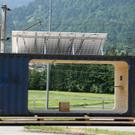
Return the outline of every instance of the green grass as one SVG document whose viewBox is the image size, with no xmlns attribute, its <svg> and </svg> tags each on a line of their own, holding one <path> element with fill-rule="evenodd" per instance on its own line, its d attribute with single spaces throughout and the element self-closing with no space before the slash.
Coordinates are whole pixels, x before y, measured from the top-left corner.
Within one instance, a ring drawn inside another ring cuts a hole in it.
<svg viewBox="0 0 135 135">
<path fill-rule="evenodd" d="M 40 130 L 53 131 L 64 131 L 64 128 L 60 127 L 49 127 L 35 126 L 26 126 L 23 128 L 28 129 L 36 129 Z"/>
<path fill-rule="evenodd" d="M 87 133 L 99 134 L 112 135 L 135 135 L 135 133 L 133 132 L 118 131 L 113 131 L 105 130 L 95 129 L 77 128 L 78 129 L 74 128 L 70 128 L 66 127 L 67 128 L 63 127 L 50 127 L 36 126 L 26 126 L 23 128 L 28 129 L 34 129 L 38 130 L 51 131 L 55 132 L 56 131 L 61 131 L 59 132 L 63 131 L 67 132 L 80 133 L 84 133 L 82 134 Z"/>
<path fill-rule="evenodd" d="M 72 109 L 75 109 L 75 107 L 94 107 L 98 106 L 102 107 L 102 100 L 84 100 L 89 98 L 96 99 L 102 99 L 109 98 L 114 99 L 114 95 L 112 94 L 101 94 L 87 93 L 71 92 L 66 92 L 54 91 L 50 91 L 49 94 L 49 99 L 85 99 L 83 100 L 69 100 L 70 104 L 70 107 L 72 107 Z M 34 90 L 29 90 L 28 93 L 28 99 L 42 99 L 46 99 L 46 91 Z M 51 107 L 55 107 L 54 109 L 58 109 L 59 102 L 65 102 L 68 100 L 49 100 L 49 107 L 53 109 L 53 108 Z M 36 107 L 42 106 L 45 107 L 46 102 L 45 100 L 41 101 L 43 100 L 37 100 L 36 103 Z M 112 106 L 113 108 L 114 101 L 104 101 L 105 107 L 107 107 L 108 105 L 108 107 Z M 28 105 L 29 106 L 34 106 L 34 102 L 30 100 L 29 100 Z"/>
</svg>

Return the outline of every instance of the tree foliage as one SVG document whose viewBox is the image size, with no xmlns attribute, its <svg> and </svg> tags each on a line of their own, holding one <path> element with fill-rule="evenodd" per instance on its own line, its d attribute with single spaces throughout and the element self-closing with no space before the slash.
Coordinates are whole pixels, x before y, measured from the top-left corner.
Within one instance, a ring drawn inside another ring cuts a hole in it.
<svg viewBox="0 0 135 135">
<path fill-rule="evenodd" d="M 134 0 L 95 0 L 97 1 L 89 0 L 52 0 L 52 31 L 63 32 L 74 32 L 97 33 L 108 33 L 107 41 L 106 42 L 104 48 L 104 50 L 110 50 L 113 46 L 119 51 L 123 50 L 128 51 L 130 55 L 134 55 L 134 51 L 135 47 L 133 44 L 133 49 L 131 49 L 125 48 L 130 44 L 127 44 L 128 37 L 130 36 L 131 32 L 135 31 L 134 23 L 135 25 L 135 17 L 134 19 L 135 13 L 135 4 Z M 28 30 L 33 31 L 48 31 L 49 29 L 49 15 L 50 1 L 46 0 L 35 0 L 28 5 L 14 9 L 12 12 L 8 12 L 7 22 L 7 35 L 11 36 L 11 31 L 14 30 L 22 30 L 27 27 L 38 21 L 38 19 L 43 19 L 43 22 L 41 26 L 37 25 Z M 11 43 L 7 43 L 8 45 Z M 132 39 L 135 40 L 135 38 Z"/>
<path fill-rule="evenodd" d="M 114 67 L 113 65 L 99 64 L 90 64 L 92 65 L 84 64 L 51 64 L 50 75 L 50 90 L 60 91 L 79 92 L 101 93 L 113 93 L 114 91 L 113 87 L 111 86 L 114 86 Z M 46 88 L 46 70 L 42 71 L 43 72 L 38 72 L 34 70 L 30 71 L 29 72 L 29 89 L 38 89 L 45 90 Z"/>
</svg>

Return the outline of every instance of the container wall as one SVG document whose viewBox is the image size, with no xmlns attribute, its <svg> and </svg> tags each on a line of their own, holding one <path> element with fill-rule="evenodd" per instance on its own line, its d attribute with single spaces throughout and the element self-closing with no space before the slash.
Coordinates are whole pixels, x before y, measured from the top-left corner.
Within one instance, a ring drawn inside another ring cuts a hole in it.
<svg viewBox="0 0 135 135">
<path fill-rule="evenodd" d="M 132 102 L 132 116 L 135 117 L 135 59 L 133 59 L 132 62 L 132 100 L 129 102 Z"/>
<path fill-rule="evenodd" d="M 66 56 L 60 55 L 62 56 L 54 55 L 39 55 L 19 54 L 0 54 L 0 106 L 0 116 L 28 116 L 32 115 L 53 116 L 81 116 L 85 115 L 94 116 L 130 116 L 134 115 L 135 101 L 134 90 L 132 84 L 134 84 L 134 76 L 132 80 L 132 72 L 134 73 L 135 68 L 131 68 L 129 68 L 129 69 L 128 78 L 127 80 L 129 81 L 127 88 L 128 88 L 128 97 L 126 101 L 126 108 L 127 108 L 126 112 L 122 113 L 117 112 L 112 114 L 108 112 L 109 113 L 97 113 L 99 112 L 93 113 L 95 112 L 87 113 L 82 113 L 82 111 L 73 113 L 46 113 L 31 112 L 27 109 L 28 103 L 28 62 L 34 59 L 49 61 L 51 60 L 51 63 L 57 63 L 57 60 L 65 62 L 66 61 L 76 61 L 76 63 L 80 61 L 80 60 L 85 62 L 88 61 L 98 61 L 98 63 L 106 63 L 106 61 L 110 61 L 110 63 L 116 61 L 125 61 L 128 65 L 129 67 L 132 66 L 133 65 L 135 67 L 135 62 L 132 64 L 132 60 L 131 57 L 124 57 L 94 56 Z M 132 94 L 133 96 L 133 101 L 132 98 Z"/>
<path fill-rule="evenodd" d="M 28 76 L 28 66 L 26 66 L 27 64 L 28 58 L 26 57 L 5 56 L 4 56 L 0 56 L 0 94 L 0 114 L 5 115 L 24 115 L 29 113 L 27 109 L 27 100 L 26 100 L 28 96 L 27 92 L 28 88 L 28 82 L 27 84 Z"/>
</svg>

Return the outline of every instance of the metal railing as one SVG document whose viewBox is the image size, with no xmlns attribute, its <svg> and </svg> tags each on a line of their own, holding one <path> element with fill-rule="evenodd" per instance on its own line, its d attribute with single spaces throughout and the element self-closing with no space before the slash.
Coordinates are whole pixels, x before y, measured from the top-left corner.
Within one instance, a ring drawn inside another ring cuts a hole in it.
<svg viewBox="0 0 135 135">
<path fill-rule="evenodd" d="M 51 102 L 51 100 L 64 101 L 70 102 L 72 100 L 89 100 L 102 101 L 101 104 L 101 106 L 94 106 L 90 105 L 92 106 L 89 105 L 87 108 L 86 106 L 88 105 L 84 106 L 80 106 L 70 105 L 70 109 L 74 108 L 89 109 L 102 109 L 100 110 L 109 109 L 113 109 L 113 106 L 109 107 L 111 106 L 108 107 L 107 105 L 105 108 L 105 101 L 113 101 L 112 103 L 109 103 L 110 106 L 110 104 L 114 104 L 114 100 L 115 99 L 109 99 L 105 98 L 107 99 L 93 98 L 85 98 L 79 99 L 75 98 L 72 98 L 68 99 L 49 99 Z M 46 101 L 46 99 L 27 99 L 29 100 L 33 100 L 33 106 L 28 106 L 29 110 L 31 108 L 34 110 L 36 110 L 40 108 L 41 109 L 45 109 L 46 107 L 45 106 L 45 102 L 44 102 L 44 106 L 36 106 L 36 101 L 42 101 Z M 49 107 L 49 109 L 57 109 L 60 107 L 58 106 L 53 106 Z"/>
</svg>

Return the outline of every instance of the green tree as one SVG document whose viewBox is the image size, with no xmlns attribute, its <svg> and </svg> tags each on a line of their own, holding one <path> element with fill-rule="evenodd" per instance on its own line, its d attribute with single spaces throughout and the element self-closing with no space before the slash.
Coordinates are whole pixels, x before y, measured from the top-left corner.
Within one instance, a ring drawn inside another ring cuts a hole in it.
<svg viewBox="0 0 135 135">
<path fill-rule="evenodd" d="M 39 83 L 40 90 L 45 90 L 46 88 L 46 84 L 47 70 L 45 68 L 42 72 L 41 70 Z"/>
<path fill-rule="evenodd" d="M 31 72 L 30 76 L 31 78 L 30 79 L 29 88 L 33 90 L 39 90 L 40 88 L 40 83 L 39 85 L 40 79 L 40 71 L 39 73 L 35 67 Z"/>
</svg>

